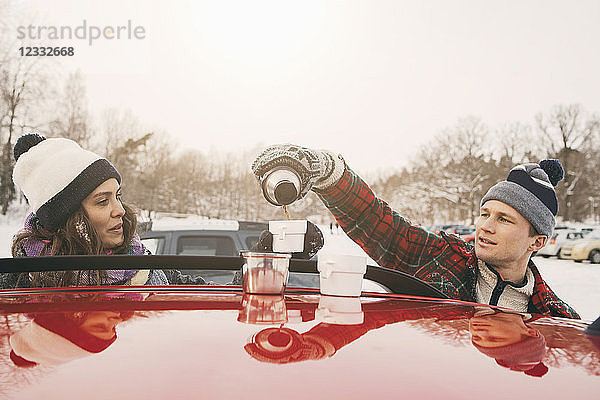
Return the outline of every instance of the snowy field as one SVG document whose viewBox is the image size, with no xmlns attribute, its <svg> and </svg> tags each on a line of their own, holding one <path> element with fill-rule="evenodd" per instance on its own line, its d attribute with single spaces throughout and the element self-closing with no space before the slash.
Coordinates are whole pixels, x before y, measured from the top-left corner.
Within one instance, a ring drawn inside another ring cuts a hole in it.
<svg viewBox="0 0 600 400">
<path fill-rule="evenodd" d="M 595 320 L 600 314 L 600 264 L 592 264 L 588 262 L 576 263 L 572 261 L 549 258 L 535 257 L 535 262 L 544 278 L 559 297 L 571 305 L 584 319 Z M 347 254 L 364 254 L 361 249 L 357 246 L 340 230 L 331 234 L 328 226 L 321 226 L 326 240 L 325 244 L 326 248 Z M 12 236 L 20 226 L 18 220 L 22 217 L 0 220 L 0 257 L 10 257 L 10 244 Z M 371 260 L 370 264 L 375 264 Z"/>
</svg>

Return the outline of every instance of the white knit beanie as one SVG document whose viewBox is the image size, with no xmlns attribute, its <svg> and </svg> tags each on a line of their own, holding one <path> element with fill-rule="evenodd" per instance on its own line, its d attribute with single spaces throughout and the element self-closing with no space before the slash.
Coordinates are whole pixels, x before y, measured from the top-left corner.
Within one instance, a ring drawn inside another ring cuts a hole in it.
<svg viewBox="0 0 600 400">
<path fill-rule="evenodd" d="M 57 365 L 104 351 L 117 340 L 116 332 L 110 339 L 102 339 L 89 333 L 83 329 L 65 313 L 43 313 L 35 316 L 26 327 L 10 336 L 9 341 L 11 348 L 10 359 L 19 367 L 33 367 L 40 364 L 49 365 Z"/>
<path fill-rule="evenodd" d="M 56 365 L 94 354 L 78 346 L 67 339 L 39 325 L 32 320 L 27 326 L 20 331 L 10 336 L 9 342 L 13 352 L 20 357 L 30 362 L 47 365 Z"/>
<path fill-rule="evenodd" d="M 66 223 L 69 216 L 79 208 L 82 201 L 97 187 L 110 178 L 115 178 L 120 183 L 121 177 L 117 170 L 109 161 L 94 153 L 83 149 L 75 142 L 69 139 L 61 138 L 48 138 L 35 134 L 28 134 L 20 137 L 14 147 L 15 166 L 13 172 L 13 181 L 22 190 L 30 205 L 43 227 L 51 231 L 55 231 Z"/>
</svg>

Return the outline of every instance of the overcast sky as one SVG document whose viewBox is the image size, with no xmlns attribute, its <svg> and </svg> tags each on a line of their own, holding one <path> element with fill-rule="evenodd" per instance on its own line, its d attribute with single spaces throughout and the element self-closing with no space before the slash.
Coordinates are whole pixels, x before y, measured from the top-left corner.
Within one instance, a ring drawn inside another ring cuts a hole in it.
<svg viewBox="0 0 600 400">
<path fill-rule="evenodd" d="M 73 45 L 76 55 L 61 59 L 65 72 L 80 69 L 85 74 L 90 110 L 98 114 L 106 107 L 129 108 L 145 123 L 167 130 L 184 147 L 229 151 L 287 141 L 342 153 L 352 166 L 363 171 L 400 166 L 437 133 L 468 115 L 478 116 L 492 128 L 509 121 L 533 122 L 535 114 L 558 104 L 580 103 L 586 111 L 600 113 L 600 51 L 600 1 L 453 1 L 449 0 L 431 1 L 222 1 L 18 1 L 20 23 L 49 26 L 82 26 L 114 27 L 128 24 L 143 27 L 144 39 L 88 40 L 30 40 L 29 44 Z"/>
</svg>

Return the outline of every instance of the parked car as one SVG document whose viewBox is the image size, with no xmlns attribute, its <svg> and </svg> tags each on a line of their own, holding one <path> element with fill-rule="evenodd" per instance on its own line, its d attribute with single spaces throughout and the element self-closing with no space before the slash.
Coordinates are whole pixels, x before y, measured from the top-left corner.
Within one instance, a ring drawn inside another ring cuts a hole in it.
<svg viewBox="0 0 600 400">
<path fill-rule="evenodd" d="M 596 264 L 600 263 L 600 230 L 594 230 L 586 235 L 583 239 L 576 240 L 567 245 L 562 246 L 561 257 L 572 259 L 577 262 L 581 262 L 588 259 L 592 263 Z"/>
<path fill-rule="evenodd" d="M 589 226 L 591 227 L 585 227 L 581 228 L 581 231 L 584 236 L 584 237 L 589 233 L 593 232 L 595 230 L 600 230 L 600 227 L 597 226 L 593 227 Z"/>
<path fill-rule="evenodd" d="M 455 233 L 461 237 L 465 242 L 473 244 L 475 239 L 475 227 L 473 226 L 462 226 L 455 229 Z"/>
<path fill-rule="evenodd" d="M 228 220 L 220 220 L 200 219 L 194 216 L 181 218 L 165 218 L 151 223 L 145 226 L 145 232 L 140 235 L 142 241 L 152 254 L 163 255 L 227 256 L 238 256 L 242 251 L 249 250 L 256 244 L 261 232 L 268 229 L 268 223 Z M 225 284 L 232 281 L 234 272 L 212 271 L 188 271 L 192 276 L 200 275 L 207 280 L 222 284 Z"/>
<path fill-rule="evenodd" d="M 576 391 L 578 399 L 596 399 L 600 373 L 599 329 L 587 322 L 516 313 L 494 307 L 446 299 L 428 285 L 400 272 L 369 266 L 366 276 L 389 288 L 392 293 L 364 293 L 359 297 L 321 296 L 318 289 L 287 287 L 283 295 L 256 295 L 244 293 L 239 286 L 85 287 L 0 290 L 1 344 L 0 398 L 11 400 L 45 398 L 69 399 L 260 398 L 390 398 L 402 394 L 412 398 L 523 398 L 567 398 Z M 75 256 L 0 260 L 1 272 L 91 268 L 118 269 L 145 266 L 237 270 L 242 262 L 240 257 L 189 256 Z M 292 271 L 316 274 L 314 261 L 292 260 Z"/>
<path fill-rule="evenodd" d="M 250 249 L 258 240 L 261 231 L 268 229 L 268 222 L 254 222 L 230 220 L 214 220 L 189 217 L 187 218 L 167 218 L 151 222 L 145 226 L 145 232 L 140 235 L 142 241 L 149 250 L 154 254 L 191 255 L 218 256 L 237 256 L 241 251 Z"/>
<path fill-rule="evenodd" d="M 428 230 L 437 234 L 438 234 L 442 231 L 449 233 L 456 233 L 456 230 L 459 229 L 463 228 L 466 226 L 459 224 L 445 224 L 441 225 L 435 225 L 428 227 Z"/>
<path fill-rule="evenodd" d="M 572 243 L 575 241 L 584 237 L 583 232 L 572 229 L 561 229 L 559 230 L 555 230 L 551 238 L 547 242 L 545 246 L 540 250 L 539 250 L 537 254 L 544 257 L 557 256 L 560 258 L 564 258 L 560 253 L 562 247 Z"/>
<path fill-rule="evenodd" d="M 475 238 L 475 227 L 471 226 L 456 224 L 446 224 L 444 225 L 434 225 L 426 228 L 431 232 L 438 234 L 443 231 L 443 232 L 455 234 L 459 236 L 468 243 L 473 243 Z"/>
</svg>

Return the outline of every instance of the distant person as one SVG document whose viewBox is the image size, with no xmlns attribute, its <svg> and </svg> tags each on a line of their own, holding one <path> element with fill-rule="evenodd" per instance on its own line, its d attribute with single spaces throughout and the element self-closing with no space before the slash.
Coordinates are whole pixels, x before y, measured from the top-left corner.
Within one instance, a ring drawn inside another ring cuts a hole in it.
<svg viewBox="0 0 600 400">
<path fill-rule="evenodd" d="M 542 248 L 553 232 L 558 205 L 554 186 L 563 178 L 564 172 L 558 160 L 544 160 L 538 164 L 526 164 L 513 167 L 506 180 L 491 187 L 481 201 L 480 215 L 476 225 L 475 246 L 470 246 L 458 237 L 442 232 L 438 235 L 415 225 L 391 209 L 387 203 L 377 197 L 365 182 L 349 168 L 341 157 L 327 151 L 321 151 L 288 144 L 270 146 L 253 161 L 252 168 L 258 179 L 275 165 L 287 165 L 295 169 L 301 178 L 301 197 L 313 189 L 332 213 L 344 231 L 380 266 L 400 270 L 427 282 L 451 298 L 506 307 L 519 311 L 571 318 L 581 318 L 572 308 L 558 298 L 545 282 L 531 259 L 532 254 Z"/>
<path fill-rule="evenodd" d="M 63 138 L 46 138 L 36 134 L 27 134 L 19 138 L 14 147 L 15 164 L 13 174 L 13 180 L 27 198 L 32 211 L 26 219 L 22 230 L 13 237 L 12 252 L 13 257 L 68 255 L 105 255 L 118 254 L 141 255 L 149 254 L 136 233 L 137 220 L 134 209 L 121 200 L 121 175 L 109 161 L 92 152 L 83 149 L 74 141 Z M 17 273 L 0 273 L 0 288 L 96 285 L 162 285 L 182 283 L 205 283 L 201 279 L 184 276 L 178 271 L 146 270 L 112 270 L 108 271 L 76 271 Z"/>
</svg>

